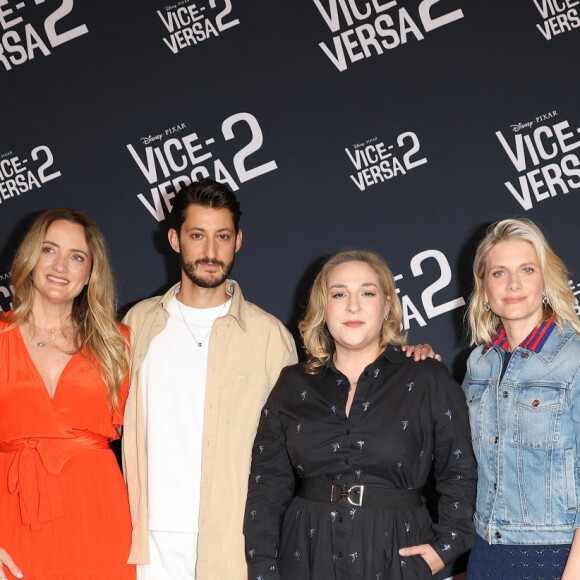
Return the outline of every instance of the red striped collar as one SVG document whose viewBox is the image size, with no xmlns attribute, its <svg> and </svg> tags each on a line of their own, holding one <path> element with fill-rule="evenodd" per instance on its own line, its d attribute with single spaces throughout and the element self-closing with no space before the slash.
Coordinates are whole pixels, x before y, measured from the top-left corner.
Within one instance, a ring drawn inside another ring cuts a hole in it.
<svg viewBox="0 0 580 580">
<path fill-rule="evenodd" d="M 540 352 L 547 339 L 550 335 L 556 326 L 552 318 L 549 318 L 536 327 L 519 346 L 533 352 Z M 506 333 L 503 325 L 500 325 L 496 334 L 490 342 L 483 349 L 482 354 L 485 354 L 492 346 L 496 346 L 506 351 L 508 350 L 508 343 Z"/>
</svg>

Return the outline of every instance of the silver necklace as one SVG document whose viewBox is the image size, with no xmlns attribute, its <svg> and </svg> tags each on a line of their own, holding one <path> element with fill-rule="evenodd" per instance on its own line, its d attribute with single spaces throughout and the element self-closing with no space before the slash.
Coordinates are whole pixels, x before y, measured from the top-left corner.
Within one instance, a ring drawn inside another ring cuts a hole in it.
<svg viewBox="0 0 580 580">
<path fill-rule="evenodd" d="M 196 338 L 187 322 L 183 313 L 179 299 L 176 296 L 176 299 L 181 316 L 186 327 L 188 331 L 196 343 L 199 348 L 201 348 L 204 342 L 210 335 L 213 328 L 213 323 L 208 332 L 201 341 Z M 221 309 L 216 319 L 220 317 L 222 314 L 228 301 L 226 300 Z"/>
</svg>

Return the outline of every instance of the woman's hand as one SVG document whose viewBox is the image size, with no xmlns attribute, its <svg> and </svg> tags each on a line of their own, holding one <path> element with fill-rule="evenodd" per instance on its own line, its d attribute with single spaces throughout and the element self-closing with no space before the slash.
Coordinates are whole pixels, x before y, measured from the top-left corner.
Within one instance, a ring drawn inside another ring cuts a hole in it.
<svg viewBox="0 0 580 580">
<path fill-rule="evenodd" d="M 430 345 L 426 343 L 427 344 L 409 345 L 405 345 L 401 347 L 404 352 L 406 352 L 406 356 L 409 357 L 414 356 L 414 361 L 424 360 L 429 357 L 442 362 L 442 355 L 436 354 Z"/>
<path fill-rule="evenodd" d="M 564 571 L 562 576 L 562 580 L 580 580 L 580 528 L 576 528 L 570 551 Z"/>
<path fill-rule="evenodd" d="M 0 580 L 8 580 L 4 572 L 4 566 L 6 566 L 15 577 L 20 578 L 24 578 L 22 573 L 15 564 L 9 554 L 4 549 L 0 548 Z"/>
<path fill-rule="evenodd" d="M 430 544 L 423 544 L 422 545 L 410 546 L 399 550 L 399 555 L 404 556 L 412 556 L 419 555 L 425 560 L 434 575 L 445 567 L 444 563 L 432 547 Z"/>
</svg>

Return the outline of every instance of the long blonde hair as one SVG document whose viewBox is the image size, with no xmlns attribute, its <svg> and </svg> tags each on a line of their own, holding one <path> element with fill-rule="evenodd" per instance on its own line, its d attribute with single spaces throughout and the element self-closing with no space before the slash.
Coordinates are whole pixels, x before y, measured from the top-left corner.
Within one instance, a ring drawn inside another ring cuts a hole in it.
<svg viewBox="0 0 580 580">
<path fill-rule="evenodd" d="M 528 242 L 535 250 L 543 276 L 547 301 L 543 306 L 543 320 L 552 317 L 562 333 L 564 320 L 569 323 L 580 333 L 580 322 L 574 308 L 575 298 L 569 283 L 569 274 L 563 262 L 553 251 L 539 227 L 529 219 L 507 219 L 494 223 L 489 227 L 483 240 L 479 243 L 473 265 L 474 287 L 470 300 L 467 317 L 471 338 L 471 345 L 486 344 L 493 338 L 501 321 L 491 310 L 485 310 L 485 301 L 484 280 L 487 256 L 492 249 L 500 242 L 515 240 Z"/>
<path fill-rule="evenodd" d="M 13 325 L 19 325 L 33 318 L 34 286 L 32 279 L 32 272 L 39 258 L 48 228 L 54 221 L 63 220 L 83 226 L 92 264 L 89 282 L 74 300 L 71 315 L 71 320 L 75 332 L 74 341 L 76 349 L 98 368 L 108 389 L 108 397 L 111 404 L 116 407 L 121 387 L 128 371 L 128 345 L 115 320 L 116 310 L 116 293 L 107 250 L 104 238 L 97 224 L 89 217 L 80 211 L 67 208 L 47 210 L 38 216 L 28 231 L 16 252 L 11 271 L 11 283 L 14 288 L 13 311 L 7 315 L 2 315 L 5 321 Z"/>
<path fill-rule="evenodd" d="M 400 346 L 406 343 L 406 333 L 401 330 L 402 324 L 402 307 L 396 291 L 392 273 L 384 261 L 376 253 L 360 250 L 353 250 L 340 252 L 328 258 L 314 281 L 310 292 L 306 314 L 298 326 L 300 331 L 307 355 L 307 361 L 305 369 L 308 374 L 316 374 L 330 357 L 333 341 L 325 322 L 325 315 L 327 303 L 327 284 L 329 276 L 337 266 L 351 262 L 362 262 L 367 264 L 371 267 L 378 277 L 380 288 L 386 300 L 390 297 L 390 307 L 388 319 L 383 321 L 379 341 L 379 346 L 382 351 L 388 344 Z"/>
</svg>

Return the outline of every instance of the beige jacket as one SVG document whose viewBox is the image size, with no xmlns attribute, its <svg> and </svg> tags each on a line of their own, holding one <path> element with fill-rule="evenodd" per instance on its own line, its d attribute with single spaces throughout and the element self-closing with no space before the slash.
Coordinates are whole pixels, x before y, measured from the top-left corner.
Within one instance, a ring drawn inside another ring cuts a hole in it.
<svg viewBox="0 0 580 580">
<path fill-rule="evenodd" d="M 202 478 L 200 500 L 197 580 L 248 580 L 242 529 L 252 448 L 261 409 L 282 368 L 297 361 L 294 340 L 282 323 L 250 302 L 245 301 L 237 282 L 227 280 L 226 291 L 233 297 L 229 314 L 215 321 L 210 337 L 203 434 Z M 123 321 L 131 330 L 131 371 L 130 389 L 124 415 L 123 460 L 132 518 L 133 534 L 129 563 L 149 563 L 145 433 L 141 376 L 141 366 L 151 341 L 164 327 L 168 318 L 166 303 L 179 289 L 178 283 L 162 296 L 144 300 L 130 310 Z"/>
</svg>

